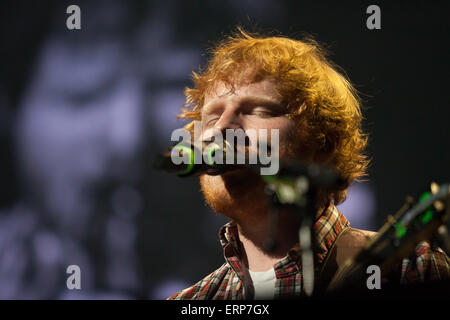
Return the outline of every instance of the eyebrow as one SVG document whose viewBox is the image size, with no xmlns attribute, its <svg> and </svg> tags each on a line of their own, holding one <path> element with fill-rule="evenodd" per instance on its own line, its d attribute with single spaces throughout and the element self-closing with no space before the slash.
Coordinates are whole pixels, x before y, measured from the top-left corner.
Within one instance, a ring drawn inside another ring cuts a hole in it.
<svg viewBox="0 0 450 320">
<path fill-rule="evenodd" d="M 251 104 L 258 104 L 272 106 L 278 108 L 282 107 L 282 102 L 274 99 L 263 96 L 247 96 L 242 98 L 238 101 L 240 105 Z M 208 110 L 209 109 L 213 107 L 220 102 L 220 98 L 216 98 L 211 101 L 207 104 L 203 106 L 202 110 L 202 114 L 207 112 Z"/>
</svg>

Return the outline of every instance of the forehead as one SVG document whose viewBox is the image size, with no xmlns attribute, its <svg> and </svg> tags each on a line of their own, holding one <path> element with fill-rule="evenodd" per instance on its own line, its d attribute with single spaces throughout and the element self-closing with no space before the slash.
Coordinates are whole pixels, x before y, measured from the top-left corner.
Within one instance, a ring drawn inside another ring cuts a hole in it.
<svg viewBox="0 0 450 320">
<path fill-rule="evenodd" d="M 220 82 L 213 86 L 214 87 L 205 94 L 204 106 L 210 105 L 210 104 L 231 99 L 236 99 L 250 97 L 263 97 L 267 98 L 271 100 L 280 101 L 281 99 L 280 95 L 277 89 L 277 86 L 274 80 L 265 78 L 259 81 L 250 83 L 246 82 L 235 84 L 233 88 L 230 86 L 222 82 Z"/>
</svg>

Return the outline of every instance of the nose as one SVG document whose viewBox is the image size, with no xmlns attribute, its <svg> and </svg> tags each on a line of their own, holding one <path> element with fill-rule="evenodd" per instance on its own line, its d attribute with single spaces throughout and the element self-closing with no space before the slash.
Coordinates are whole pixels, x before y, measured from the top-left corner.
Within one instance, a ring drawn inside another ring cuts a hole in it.
<svg viewBox="0 0 450 320">
<path fill-rule="evenodd" d="M 214 129 L 219 130 L 223 132 L 227 129 L 242 129 L 242 125 L 240 117 L 235 111 L 232 107 L 229 109 L 224 111 L 214 126 Z"/>
<path fill-rule="evenodd" d="M 242 130 L 242 125 L 241 120 L 238 114 L 231 108 L 226 110 L 220 115 L 218 120 L 214 124 L 212 127 L 206 128 L 203 132 L 202 137 L 203 141 L 207 141 L 211 139 L 214 135 L 221 134 L 224 138 L 226 135 L 226 130 L 231 129 L 236 130 L 241 128 Z"/>
</svg>

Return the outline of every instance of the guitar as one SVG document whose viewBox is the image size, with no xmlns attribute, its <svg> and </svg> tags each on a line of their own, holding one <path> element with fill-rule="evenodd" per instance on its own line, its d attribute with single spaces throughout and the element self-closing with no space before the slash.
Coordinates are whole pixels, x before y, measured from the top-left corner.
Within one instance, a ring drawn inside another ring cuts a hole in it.
<svg viewBox="0 0 450 320">
<path fill-rule="evenodd" d="M 439 186 L 432 182 L 430 190 L 423 193 L 416 202 L 411 196 L 406 201 L 400 210 L 393 216 L 389 216 L 386 222 L 377 233 L 355 257 L 346 261 L 337 271 L 327 288 L 328 293 L 338 292 L 339 290 L 363 288 L 366 284 L 367 275 L 366 271 L 368 266 L 373 265 L 379 266 L 383 278 L 387 276 L 401 263 L 402 259 L 413 254 L 418 243 L 422 241 L 427 241 L 433 238 L 438 239 L 445 251 L 449 252 L 450 248 L 446 225 L 450 215 L 450 183 Z"/>
</svg>

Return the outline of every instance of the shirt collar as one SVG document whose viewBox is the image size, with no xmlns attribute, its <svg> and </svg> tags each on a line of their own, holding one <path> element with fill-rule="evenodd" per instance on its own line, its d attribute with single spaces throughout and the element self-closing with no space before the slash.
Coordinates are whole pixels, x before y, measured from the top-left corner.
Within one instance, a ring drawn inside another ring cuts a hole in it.
<svg viewBox="0 0 450 320">
<path fill-rule="evenodd" d="M 326 208 L 316 220 L 313 226 L 314 233 L 316 237 L 317 248 L 315 250 L 316 261 L 321 265 L 336 239 L 343 229 L 350 226 L 349 222 L 341 212 L 339 212 L 335 205 L 330 202 Z M 219 230 L 219 238 L 224 251 L 224 257 L 231 265 L 240 276 L 246 271 L 241 261 L 242 253 L 242 247 L 240 244 L 237 225 L 234 221 L 230 221 Z M 276 272 L 277 278 L 288 276 L 299 271 L 299 261 L 301 249 L 301 245 L 297 243 L 288 253 L 286 257 L 280 260 L 274 267 Z"/>
</svg>

